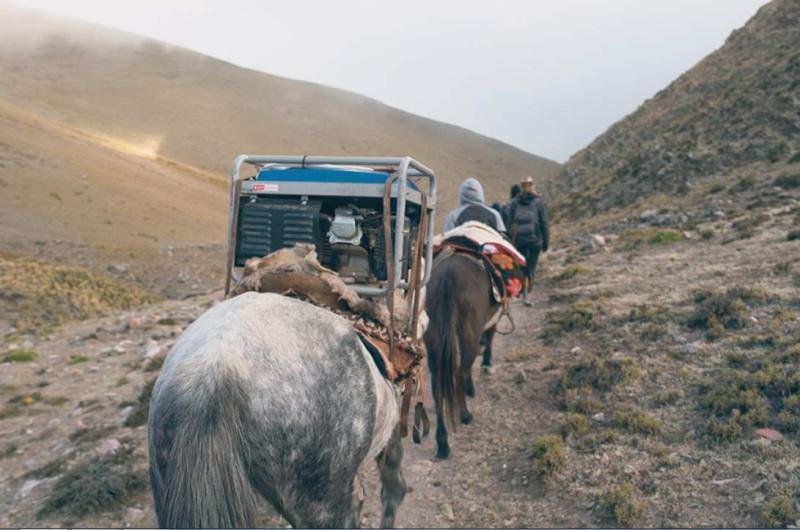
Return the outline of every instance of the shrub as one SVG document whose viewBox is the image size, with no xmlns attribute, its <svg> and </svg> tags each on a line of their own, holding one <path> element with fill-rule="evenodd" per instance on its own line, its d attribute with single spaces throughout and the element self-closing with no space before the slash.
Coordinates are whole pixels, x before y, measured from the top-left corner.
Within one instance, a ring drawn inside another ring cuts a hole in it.
<svg viewBox="0 0 800 530">
<path fill-rule="evenodd" d="M 563 281 L 571 279 L 580 274 L 584 274 L 590 272 L 590 269 L 580 266 L 572 266 L 566 268 L 560 273 L 553 278 L 558 281 Z"/>
<path fill-rule="evenodd" d="M 682 232 L 675 230 L 661 230 L 650 235 L 646 241 L 651 245 L 660 245 L 674 243 L 682 241 L 686 238 L 685 237 Z"/>
<path fill-rule="evenodd" d="M 532 468 L 534 473 L 544 478 L 548 478 L 564 467 L 566 460 L 566 450 L 560 436 L 554 435 L 544 435 L 537 438 L 533 444 L 532 456 L 533 460 Z"/>
<path fill-rule="evenodd" d="M 618 431 L 609 428 L 596 432 L 590 433 L 580 439 L 577 445 L 577 449 L 582 452 L 593 452 L 602 445 L 616 442 L 619 438 L 619 434 Z"/>
<path fill-rule="evenodd" d="M 636 526 L 640 521 L 644 511 L 644 503 L 635 487 L 629 483 L 625 483 L 615 488 L 603 495 L 601 503 L 608 512 L 612 519 L 618 526 L 628 528 Z"/>
<path fill-rule="evenodd" d="M 668 330 L 666 326 L 662 324 L 654 323 L 648 323 L 641 327 L 641 337 L 643 341 L 657 342 L 667 334 Z"/>
<path fill-rule="evenodd" d="M 651 245 L 661 245 L 670 244 L 682 241 L 686 238 L 681 231 L 671 229 L 661 230 L 649 228 L 650 229 L 633 229 L 626 231 L 621 237 L 617 249 L 621 251 L 628 251 L 640 248 L 646 244 Z"/>
<path fill-rule="evenodd" d="M 123 447 L 114 454 L 98 458 L 90 458 L 65 472 L 55 483 L 38 515 L 40 517 L 56 512 L 78 517 L 95 513 L 99 510 L 121 505 L 132 495 L 145 489 L 147 481 L 144 473 L 133 468 L 134 458 L 132 449 Z"/>
<path fill-rule="evenodd" d="M 79 355 L 81 356 L 72 356 L 68 362 L 67 364 L 72 365 L 84 363 L 88 362 L 88 358 L 85 356 Z"/>
<path fill-rule="evenodd" d="M 707 227 L 709 228 L 704 228 L 699 231 L 701 238 L 705 240 L 709 240 L 713 238 L 716 234 L 715 230 L 713 228 Z"/>
<path fill-rule="evenodd" d="M 741 179 L 731 186 L 730 191 L 733 192 L 741 192 L 746 191 L 754 187 L 757 182 L 756 177 L 751 175 L 745 177 Z"/>
<path fill-rule="evenodd" d="M 593 395 L 590 387 L 585 387 L 581 388 L 559 389 L 561 403 L 567 411 L 582 414 L 593 414 L 602 409 L 602 405 Z"/>
<path fill-rule="evenodd" d="M 563 389 L 588 387 L 603 391 L 611 390 L 616 385 L 625 383 L 640 376 L 641 372 L 634 364 L 631 359 L 611 359 L 607 360 L 596 356 L 591 356 L 588 360 L 575 363 L 567 366 L 559 384 Z"/>
<path fill-rule="evenodd" d="M 657 393 L 653 397 L 653 403 L 658 406 L 669 405 L 675 404 L 682 396 L 681 392 L 676 389 L 669 390 Z"/>
<path fill-rule="evenodd" d="M 791 175 L 786 174 L 782 175 L 775 179 L 774 185 L 780 187 L 784 189 L 792 189 L 800 187 L 800 173 Z"/>
<path fill-rule="evenodd" d="M 633 406 L 628 406 L 614 411 L 612 418 L 612 424 L 615 426 L 633 434 L 655 435 L 659 433 L 662 425 L 658 419 L 637 407 Z"/>
<path fill-rule="evenodd" d="M 690 328 L 703 328 L 711 331 L 710 338 L 715 338 L 720 334 L 722 329 L 738 329 L 744 327 L 749 316 L 749 312 L 742 298 L 750 299 L 750 295 L 746 292 L 736 288 L 732 288 L 723 293 L 709 290 L 698 290 L 694 294 L 695 309 L 688 319 L 687 324 Z"/>
<path fill-rule="evenodd" d="M 789 525 L 793 524 L 798 515 L 798 511 L 794 500 L 787 496 L 779 496 L 767 503 L 761 510 L 761 517 L 762 523 L 765 528 L 785 528 Z"/>
<path fill-rule="evenodd" d="M 546 323 L 543 335 L 544 339 L 552 339 L 569 332 L 575 331 L 596 329 L 600 320 L 600 313 L 597 306 L 584 302 L 575 302 L 566 307 L 564 310 L 548 312 L 546 316 Z"/>
<path fill-rule="evenodd" d="M 586 435 L 590 429 L 590 424 L 588 419 L 585 415 L 577 413 L 569 413 L 561 423 L 560 431 L 561 430 L 562 437 L 567 438 L 571 436 L 578 437 Z"/>
</svg>

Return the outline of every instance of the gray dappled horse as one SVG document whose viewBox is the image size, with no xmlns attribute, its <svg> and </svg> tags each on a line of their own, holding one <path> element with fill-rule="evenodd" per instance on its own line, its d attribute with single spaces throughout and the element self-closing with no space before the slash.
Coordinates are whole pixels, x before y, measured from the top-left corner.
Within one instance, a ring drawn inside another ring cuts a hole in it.
<svg viewBox="0 0 800 530">
<path fill-rule="evenodd" d="M 399 435 L 397 397 L 391 384 L 384 379 L 348 321 L 329 311 L 280 295 L 248 292 L 222 302 L 202 315 L 184 331 L 167 357 L 152 394 L 148 426 L 151 480 L 159 526 L 164 528 L 253 527 L 257 495 L 267 500 L 295 527 L 358 527 L 362 500 L 353 492 L 356 474 L 362 464 L 376 457 L 379 461 L 384 511 L 381 525 L 390 528 L 407 489 L 400 471 L 402 452 Z"/>
<path fill-rule="evenodd" d="M 467 408 L 466 396 L 474 397 L 475 391 L 472 375 L 472 365 L 478 354 L 483 353 L 483 367 L 490 367 L 492 354 L 491 347 L 496 325 L 490 324 L 501 308 L 494 300 L 492 293 L 492 282 L 483 263 L 479 259 L 467 254 L 440 255 L 434 262 L 429 283 L 427 287 L 426 307 L 429 323 L 423 338 L 426 346 L 437 419 L 437 458 L 447 458 L 450 452 L 445 417 L 454 427 L 456 411 L 460 412 L 461 423 L 469 424 L 473 417 Z"/>
</svg>

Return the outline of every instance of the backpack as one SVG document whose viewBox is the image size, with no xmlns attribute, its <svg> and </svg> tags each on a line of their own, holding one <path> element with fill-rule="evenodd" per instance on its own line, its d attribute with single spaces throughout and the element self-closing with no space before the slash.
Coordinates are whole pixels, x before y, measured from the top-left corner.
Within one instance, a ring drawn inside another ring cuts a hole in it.
<svg viewBox="0 0 800 530">
<path fill-rule="evenodd" d="M 469 221 L 477 221 L 487 225 L 497 231 L 497 221 L 493 211 L 486 207 L 477 204 L 473 204 L 466 207 L 459 215 L 456 220 L 456 227 Z"/>
<path fill-rule="evenodd" d="M 526 245 L 540 245 L 541 241 L 539 221 L 539 211 L 534 199 L 527 203 L 516 202 L 512 211 L 512 216 L 511 223 L 516 226 L 515 243 Z"/>
</svg>

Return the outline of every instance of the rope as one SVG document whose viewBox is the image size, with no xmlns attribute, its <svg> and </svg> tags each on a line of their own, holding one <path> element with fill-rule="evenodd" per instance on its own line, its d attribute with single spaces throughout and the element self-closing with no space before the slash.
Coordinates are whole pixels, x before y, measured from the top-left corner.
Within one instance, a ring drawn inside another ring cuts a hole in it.
<svg viewBox="0 0 800 530">
<path fill-rule="evenodd" d="M 502 313 L 500 318 L 496 327 L 496 333 L 503 335 L 508 335 L 512 334 L 515 330 L 515 323 L 512 315 L 510 309 L 510 304 L 507 298 L 503 303 Z M 503 318 L 506 317 L 509 322 L 511 326 L 508 331 L 502 331 L 499 329 L 499 325 Z"/>
</svg>

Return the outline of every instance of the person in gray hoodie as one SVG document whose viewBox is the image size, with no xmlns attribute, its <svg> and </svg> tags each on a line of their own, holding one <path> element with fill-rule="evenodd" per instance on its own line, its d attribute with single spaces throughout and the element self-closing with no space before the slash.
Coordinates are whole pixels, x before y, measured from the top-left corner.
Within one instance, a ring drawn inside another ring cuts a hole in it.
<svg viewBox="0 0 800 530">
<path fill-rule="evenodd" d="M 449 213 L 445 223 L 443 231 L 446 232 L 460 225 L 469 221 L 479 221 L 493 228 L 502 234 L 505 234 L 506 228 L 500 213 L 485 205 L 485 199 L 483 189 L 479 181 L 474 178 L 468 178 L 461 185 L 459 194 L 460 198 L 460 206 Z"/>
</svg>

